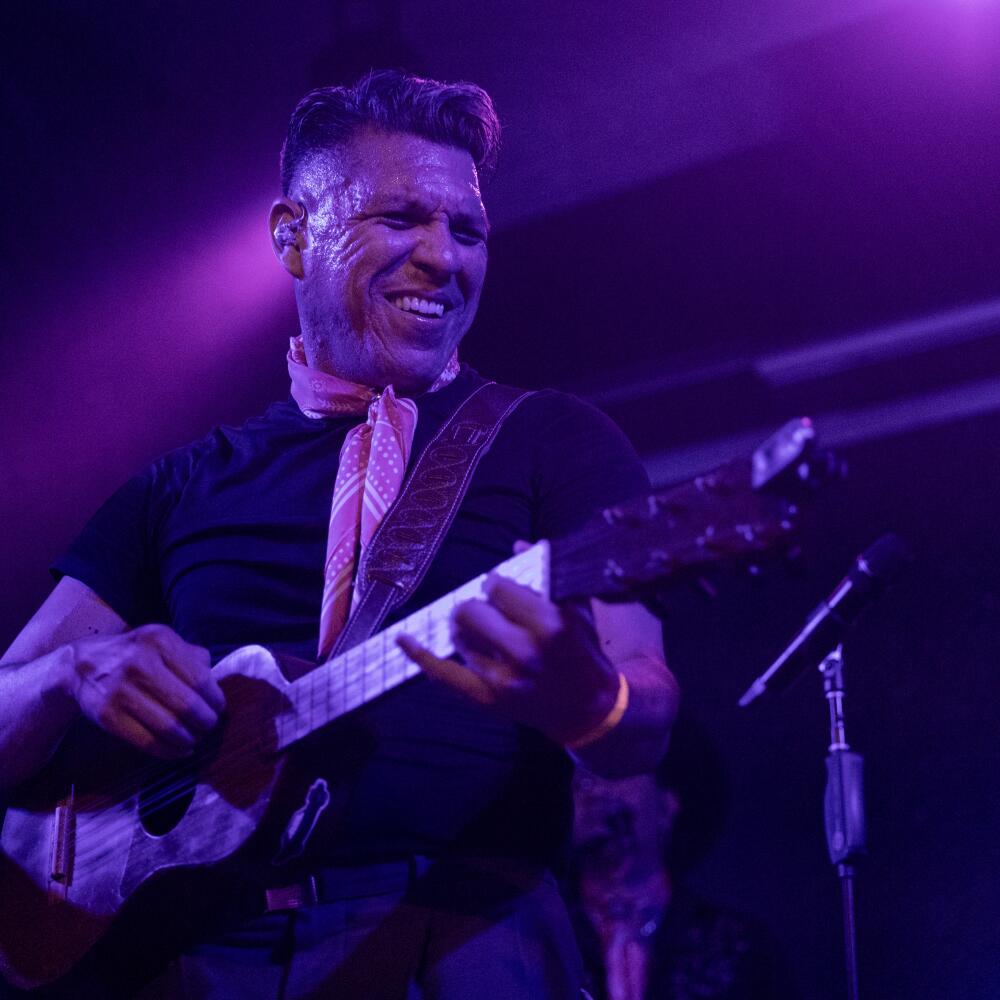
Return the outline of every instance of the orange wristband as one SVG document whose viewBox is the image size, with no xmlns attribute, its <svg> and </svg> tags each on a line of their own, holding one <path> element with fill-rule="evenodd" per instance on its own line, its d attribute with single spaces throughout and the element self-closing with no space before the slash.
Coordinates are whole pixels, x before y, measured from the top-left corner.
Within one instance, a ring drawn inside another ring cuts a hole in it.
<svg viewBox="0 0 1000 1000">
<path fill-rule="evenodd" d="M 628 706 L 629 700 L 629 686 L 625 675 L 619 672 L 619 687 L 615 703 L 605 718 L 596 726 L 578 738 L 565 744 L 566 748 L 574 751 L 585 747 L 597 741 L 616 727 L 620 722 Z"/>
</svg>

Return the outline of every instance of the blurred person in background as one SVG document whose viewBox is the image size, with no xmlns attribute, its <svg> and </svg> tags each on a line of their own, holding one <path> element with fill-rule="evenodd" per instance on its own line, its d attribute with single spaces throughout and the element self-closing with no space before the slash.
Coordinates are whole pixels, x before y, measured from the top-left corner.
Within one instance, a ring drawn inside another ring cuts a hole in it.
<svg viewBox="0 0 1000 1000">
<path fill-rule="evenodd" d="M 573 846 L 566 889 L 587 971 L 587 989 L 595 1000 L 785 1000 L 796 996 L 780 949 L 758 921 L 700 898 L 687 886 L 686 875 L 709 853 L 723 825 L 727 808 L 727 780 L 721 759 L 702 729 L 683 714 L 674 729 L 670 749 L 654 773 L 608 781 L 579 768 L 574 779 L 575 816 Z"/>
</svg>

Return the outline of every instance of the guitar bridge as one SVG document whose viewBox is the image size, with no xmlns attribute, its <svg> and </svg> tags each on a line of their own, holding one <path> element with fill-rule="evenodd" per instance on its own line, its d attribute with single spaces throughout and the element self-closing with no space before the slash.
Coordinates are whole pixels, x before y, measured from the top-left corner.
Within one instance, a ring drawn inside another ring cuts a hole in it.
<svg viewBox="0 0 1000 1000">
<path fill-rule="evenodd" d="M 72 879 L 72 872 L 75 850 L 75 786 L 71 786 L 69 796 L 60 801 L 55 810 L 54 816 L 50 870 L 50 893 L 65 900 L 69 884 Z"/>
</svg>

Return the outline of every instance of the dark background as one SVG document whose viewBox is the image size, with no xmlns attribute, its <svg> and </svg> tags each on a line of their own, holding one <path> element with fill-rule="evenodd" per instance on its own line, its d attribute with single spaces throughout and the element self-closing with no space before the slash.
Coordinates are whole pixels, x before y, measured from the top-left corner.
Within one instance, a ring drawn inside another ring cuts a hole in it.
<svg viewBox="0 0 1000 1000">
<path fill-rule="evenodd" d="M 917 555 L 913 570 L 865 618 L 847 642 L 849 736 L 866 757 L 871 856 L 858 884 L 863 988 L 868 997 L 974 999 L 1000 996 L 1000 809 L 997 796 L 996 673 L 1000 635 L 1000 543 L 996 523 L 1000 421 L 1000 7 L 991 1 L 634 3 L 623 9 L 596 2 L 483 5 L 395 2 L 216 4 L 49 1 L 3 12 L 6 228 L 3 337 L 0 350 L 4 594 L 0 638 L 10 640 L 50 588 L 45 568 L 109 491 L 147 459 L 221 421 L 238 421 L 285 391 L 283 352 L 296 323 L 290 289 L 270 254 L 264 218 L 277 184 L 277 153 L 290 108 L 309 86 L 346 80 L 375 64 L 476 81 L 492 92 L 507 130 L 499 175 L 484 193 L 495 225 L 487 290 L 464 356 L 488 373 L 527 385 L 555 384 L 593 398 L 625 427 L 661 485 L 747 449 L 781 421 L 806 411 L 851 463 L 851 479 L 822 495 L 805 531 L 802 566 L 725 586 L 714 602 L 684 592 L 673 597 L 667 643 L 690 713 L 708 727 L 729 763 L 733 797 L 724 837 L 694 878 L 702 893 L 763 918 L 788 950 L 804 997 L 843 996 L 837 887 L 825 857 L 821 818 L 826 709 L 815 678 L 745 713 L 734 702 L 861 550 L 887 528 L 905 536 Z"/>
</svg>

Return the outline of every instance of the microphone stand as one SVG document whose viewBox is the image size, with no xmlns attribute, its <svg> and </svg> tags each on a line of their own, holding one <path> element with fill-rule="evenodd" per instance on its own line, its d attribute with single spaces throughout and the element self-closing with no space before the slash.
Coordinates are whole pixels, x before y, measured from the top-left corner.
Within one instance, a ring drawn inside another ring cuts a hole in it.
<svg viewBox="0 0 1000 1000">
<path fill-rule="evenodd" d="M 851 751 L 846 736 L 844 716 L 844 683 L 842 645 L 838 646 L 821 661 L 819 668 L 829 709 L 830 742 L 826 759 L 827 781 L 824 797 L 824 820 L 829 857 L 840 879 L 848 995 L 849 1000 L 858 1000 L 858 972 L 854 893 L 855 862 L 865 854 L 865 820 L 863 796 L 863 757 Z"/>
</svg>

